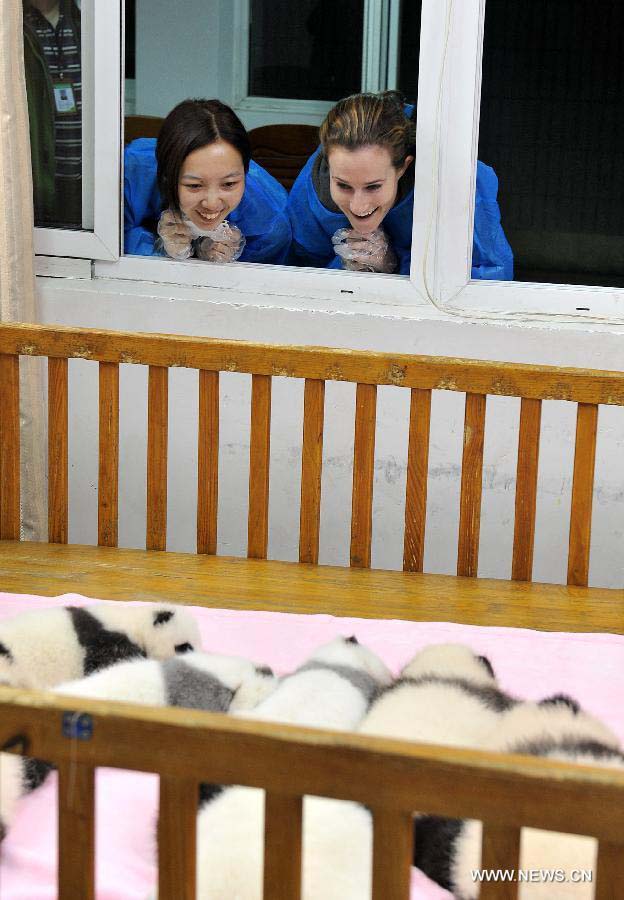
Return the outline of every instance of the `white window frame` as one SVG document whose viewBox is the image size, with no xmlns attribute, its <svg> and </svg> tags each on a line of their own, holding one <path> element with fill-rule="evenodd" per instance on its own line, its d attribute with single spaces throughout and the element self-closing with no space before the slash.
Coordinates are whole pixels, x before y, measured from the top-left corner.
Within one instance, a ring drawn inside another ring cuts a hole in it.
<svg viewBox="0 0 624 900">
<path fill-rule="evenodd" d="M 427 267 L 426 292 L 447 312 L 475 317 L 601 321 L 621 319 L 624 314 L 624 290 L 610 287 L 541 283 L 474 280 L 470 278 L 475 183 L 480 111 L 481 68 L 486 0 L 423 0 L 419 94 L 426 101 L 437 95 L 440 101 L 432 120 L 425 123 L 420 118 L 431 103 L 419 104 L 419 134 L 437 134 L 439 143 L 429 178 L 438 186 L 437 213 L 431 224 L 430 242 L 436 249 Z M 436 66 L 422 54 L 429 40 L 437 45 L 439 57 Z M 422 171 L 422 155 L 416 170 Z M 417 158 L 423 147 L 418 144 Z"/>
<path fill-rule="evenodd" d="M 334 104 L 330 101 L 316 101 L 252 96 L 248 94 L 249 72 L 249 52 L 250 0 L 230 0 L 234 6 L 234 38 L 232 58 L 232 91 L 229 102 L 237 112 L 273 113 L 296 115 L 298 121 L 302 117 L 314 124 L 319 124 Z M 398 27 L 400 0 L 365 0 L 363 31 L 362 77 L 362 90 L 376 92 L 396 85 L 398 54 Z"/>
<path fill-rule="evenodd" d="M 214 289 L 229 296 L 248 295 L 267 305 L 281 305 L 293 298 L 293 308 L 310 297 L 330 308 L 357 308 L 357 304 L 381 304 L 399 309 L 432 306 L 443 313 L 471 319 L 540 321 L 613 322 L 624 319 L 624 291 L 610 288 L 475 280 L 470 279 L 476 162 L 478 138 L 481 60 L 485 0 L 423 0 L 421 29 L 412 254 L 410 277 L 362 274 L 343 271 L 238 263 L 211 265 L 195 260 L 176 262 L 164 258 L 123 256 L 117 261 L 94 261 L 93 274 L 101 277 Z M 119 134 L 121 90 L 119 86 L 115 121 L 107 120 L 111 133 Z M 111 17 L 101 19 L 112 46 L 119 47 L 113 40 Z M 397 31 L 396 5 L 390 18 L 390 30 Z M 234 0 L 239 13 L 247 7 L 248 0 Z M 66 255 L 81 256 L 73 247 Z M 65 235 L 73 242 L 80 234 Z M 112 189 L 109 197 L 119 196 Z"/>
<path fill-rule="evenodd" d="M 85 230 L 37 227 L 34 231 L 35 254 L 47 256 L 72 257 L 97 260 L 118 260 L 121 248 L 120 158 L 121 122 L 121 74 L 120 55 L 122 43 L 120 0 L 83 0 L 81 5 L 82 31 L 83 161 L 83 221 L 93 229 Z"/>
<path fill-rule="evenodd" d="M 412 246 L 412 276 L 361 274 L 347 271 L 247 263 L 211 264 L 195 260 L 179 262 L 160 257 L 122 256 L 115 262 L 95 262 L 94 276 L 141 282 L 149 282 L 232 291 L 266 298 L 270 304 L 273 297 L 306 297 L 330 302 L 340 308 L 345 302 L 375 304 L 404 307 L 429 306 L 430 302 L 422 288 L 422 265 L 419 261 L 426 231 L 427 206 L 419 202 L 414 209 L 414 235 L 422 244 Z M 397 0 L 369 0 L 369 14 L 366 24 L 369 37 L 378 24 L 382 3 L 386 12 L 390 9 L 390 30 L 398 34 Z M 332 103 L 322 104 L 311 101 L 294 101 L 255 97 L 246 99 L 254 109 L 260 109 L 262 104 L 270 104 L 265 109 L 287 111 L 290 104 L 296 104 L 299 112 L 305 105 L 323 107 L 321 118 Z M 234 0 L 234 30 L 238 37 L 239 49 L 247 46 L 249 0 Z M 243 68 L 235 61 L 234 71 L 244 72 L 246 91 L 247 62 Z M 369 53 L 363 64 L 373 71 Z M 426 179 L 417 170 L 416 178 L 423 183 Z M 238 104 L 231 102 L 239 112 L 242 107 L 243 99 Z M 241 81 L 235 83 L 235 91 L 240 89 Z M 394 62 L 396 78 L 396 55 Z"/>
</svg>

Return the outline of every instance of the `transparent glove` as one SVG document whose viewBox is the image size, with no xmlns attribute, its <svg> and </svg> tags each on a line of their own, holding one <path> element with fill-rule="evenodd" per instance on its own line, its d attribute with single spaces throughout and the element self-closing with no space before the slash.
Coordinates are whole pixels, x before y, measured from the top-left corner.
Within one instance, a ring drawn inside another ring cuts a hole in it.
<svg viewBox="0 0 624 900">
<path fill-rule="evenodd" d="M 367 235 L 363 235 L 353 229 L 343 228 L 336 231 L 332 238 L 335 253 L 341 258 L 343 268 L 349 270 L 374 272 L 390 274 L 396 271 L 397 265 L 397 257 L 390 245 L 383 229 L 379 228 Z"/>
<path fill-rule="evenodd" d="M 172 210 L 168 209 L 161 214 L 157 227 L 157 231 L 160 239 L 159 244 L 167 255 L 176 260 L 186 260 L 192 255 L 192 234 L 187 222 L 182 218 L 177 216 Z"/>
<path fill-rule="evenodd" d="M 241 255 L 244 249 L 246 241 L 244 236 L 238 227 L 224 220 L 214 230 L 202 232 L 202 236 L 197 246 L 196 253 L 197 258 L 205 261 L 225 263 L 237 260 Z"/>
</svg>

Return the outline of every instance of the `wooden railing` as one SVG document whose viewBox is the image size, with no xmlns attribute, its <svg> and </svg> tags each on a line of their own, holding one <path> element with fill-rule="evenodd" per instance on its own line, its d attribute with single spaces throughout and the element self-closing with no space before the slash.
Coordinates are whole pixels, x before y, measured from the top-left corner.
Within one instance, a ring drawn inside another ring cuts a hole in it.
<svg viewBox="0 0 624 900">
<path fill-rule="evenodd" d="M 266 790 L 264 900 L 299 900 L 301 887 L 301 812 L 303 795 L 325 796 L 365 803 L 373 815 L 373 900 L 407 900 L 409 893 L 413 809 L 445 816 L 477 818 L 484 822 L 482 868 L 518 868 L 520 826 L 593 836 L 599 841 L 598 865 L 594 877 L 597 899 L 616 898 L 624 877 L 624 772 L 571 765 L 538 758 L 470 751 L 252 721 L 192 710 L 152 708 L 79 699 L 79 712 L 92 717 L 92 736 L 88 741 L 64 738 L 60 718 L 72 705 L 69 697 L 0 688 L 0 744 L 17 733 L 28 738 L 28 753 L 59 765 L 59 900 L 94 900 L 94 770 L 101 766 L 157 772 L 161 777 L 159 821 L 159 900 L 194 900 L 197 786 L 200 781 L 261 787 Z M 516 897 L 516 884 L 482 884 L 481 898 Z M 180 747 L 184 747 L 184 773 L 180 773 Z"/>
<path fill-rule="evenodd" d="M 252 377 L 249 493 L 247 554 L 255 559 L 267 557 L 272 377 L 286 376 L 305 379 L 299 551 L 301 562 L 318 562 L 325 381 L 348 381 L 357 384 L 355 421 L 350 562 L 352 567 L 370 567 L 377 385 L 396 385 L 411 391 L 403 566 L 406 571 L 423 571 L 431 390 L 448 390 L 466 393 L 457 564 L 457 575 L 476 576 L 478 569 L 485 417 L 487 395 L 521 397 L 512 570 L 513 580 L 532 580 L 541 410 L 542 399 L 559 399 L 578 403 L 568 557 L 568 585 L 587 585 L 588 577 L 598 404 L 624 405 L 624 373 L 318 348 L 286 347 L 172 335 L 130 334 L 71 328 L 8 324 L 0 326 L 0 538 L 19 539 L 19 354 L 48 357 L 49 387 L 49 541 L 66 543 L 68 530 L 67 360 L 75 357 L 100 362 L 98 512 L 98 544 L 114 548 L 118 539 L 119 363 L 149 366 L 146 549 L 165 549 L 167 516 L 167 420 L 168 368 L 182 366 L 199 370 L 197 551 L 215 554 L 217 530 L 219 409 L 219 372 L 248 372 Z"/>
<path fill-rule="evenodd" d="M 48 357 L 48 429 L 49 541 L 62 544 L 68 541 L 68 359 L 87 359 L 99 363 L 98 544 L 114 548 L 118 545 L 119 364 L 149 366 L 148 407 L 146 549 L 166 549 L 168 368 L 182 366 L 199 370 L 197 536 L 198 554 L 215 554 L 217 542 L 219 411 L 219 372 L 245 372 L 252 377 L 248 530 L 248 557 L 266 559 L 268 533 L 271 390 L 273 376 L 305 379 L 302 451 L 299 560 L 318 563 L 325 383 L 330 380 L 356 383 L 350 563 L 355 569 L 370 567 L 377 385 L 395 385 L 411 391 L 403 564 L 406 572 L 423 572 L 432 389 L 466 393 L 457 574 L 477 576 L 486 403 L 488 395 L 521 397 L 512 574 L 515 581 L 530 581 L 532 574 L 542 399 L 558 399 L 578 403 L 568 557 L 568 584 L 587 586 L 598 405 L 624 405 L 624 374 L 545 367 L 314 348 L 276 347 L 235 341 L 25 325 L 0 325 L 0 539 L 18 541 L 20 528 L 19 356 Z M 93 776 L 96 765 L 155 771 L 161 775 L 159 897 L 163 900 L 192 900 L 195 892 L 195 834 L 197 782 L 252 784 L 266 789 L 265 898 L 296 900 L 300 895 L 301 805 L 304 794 L 352 799 L 369 805 L 374 819 L 373 900 L 403 900 L 407 898 L 413 810 L 484 820 L 483 867 L 517 867 L 520 827 L 527 826 L 594 836 L 599 840 L 597 898 L 617 896 L 616 886 L 624 883 L 624 774 L 612 770 L 581 768 L 544 760 L 454 750 L 234 720 L 186 710 L 159 710 L 79 701 L 96 726 L 89 742 L 63 739 L 59 720 L 68 700 L 0 688 L 0 745 L 18 733 L 28 737 L 28 753 L 59 765 L 59 895 L 62 900 L 93 897 Z M 514 884 L 483 884 L 481 897 L 515 897 Z M 185 747 L 185 773 L 179 771 L 179 746 Z"/>
</svg>

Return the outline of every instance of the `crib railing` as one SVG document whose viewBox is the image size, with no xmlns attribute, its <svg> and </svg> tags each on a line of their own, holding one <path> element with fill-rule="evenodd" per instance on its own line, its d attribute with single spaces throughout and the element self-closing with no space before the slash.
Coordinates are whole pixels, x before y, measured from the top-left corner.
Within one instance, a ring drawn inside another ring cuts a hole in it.
<svg viewBox="0 0 624 900">
<path fill-rule="evenodd" d="M 414 572 L 423 571 L 431 394 L 432 389 L 466 392 L 458 542 L 457 575 L 476 576 L 478 570 L 486 396 L 501 395 L 521 398 L 511 578 L 528 581 L 532 578 L 542 399 L 566 400 L 578 404 L 567 570 L 568 585 L 588 585 L 593 482 L 599 404 L 624 405 L 624 373 L 306 347 L 288 347 L 172 335 L 140 334 L 30 325 L 0 324 L 0 539 L 19 539 L 19 355 L 48 357 L 49 444 L 48 449 L 49 541 L 67 542 L 68 515 L 67 360 L 75 357 L 99 362 L 98 544 L 114 548 L 118 540 L 119 363 L 149 366 L 148 408 L 146 549 L 165 549 L 167 516 L 168 368 L 181 366 L 199 370 L 198 429 L 197 552 L 216 553 L 218 481 L 219 372 L 249 372 L 252 381 L 247 555 L 266 559 L 268 534 L 271 386 L 273 377 L 286 376 L 305 380 L 302 450 L 299 558 L 301 562 L 318 563 L 325 382 L 331 380 L 356 383 L 350 561 L 352 567 L 370 567 L 377 385 L 396 385 L 411 391 L 404 539 L 403 569 Z"/>
<path fill-rule="evenodd" d="M 156 772 L 160 775 L 159 846 L 159 900 L 195 900 L 196 813 L 199 781 L 255 786 L 266 789 L 264 900 L 299 900 L 301 893 L 302 796 L 324 796 L 365 803 L 373 817 L 373 900 L 407 900 L 409 892 L 413 810 L 451 817 L 469 817 L 484 821 L 482 869 L 518 868 L 521 826 L 593 836 L 599 841 L 597 870 L 593 874 L 597 899 L 615 898 L 624 878 L 624 773 L 603 768 L 581 767 L 539 758 L 486 753 L 250 721 L 185 709 L 162 709 L 81 699 L 75 707 L 69 698 L 0 687 L 0 745 L 18 735 L 25 739 L 26 753 L 55 763 L 59 769 L 59 900 L 94 900 L 94 771 L 101 766 Z M 516 898 L 516 884 L 491 882 L 481 885 L 481 898 Z M 80 715 L 84 739 L 66 737 L 68 710 Z M 184 748 L 184 772 L 180 773 L 180 748 Z"/>
</svg>

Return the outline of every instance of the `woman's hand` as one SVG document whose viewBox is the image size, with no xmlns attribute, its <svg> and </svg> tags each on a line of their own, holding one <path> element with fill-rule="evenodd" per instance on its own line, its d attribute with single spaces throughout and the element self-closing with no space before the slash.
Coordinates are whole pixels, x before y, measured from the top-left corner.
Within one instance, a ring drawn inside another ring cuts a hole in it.
<svg viewBox="0 0 624 900">
<path fill-rule="evenodd" d="M 245 238 L 238 227 L 224 220 L 214 231 L 214 236 L 203 237 L 197 246 L 196 255 L 198 259 L 215 263 L 225 263 L 237 260 L 242 253 L 245 245 Z"/>
<path fill-rule="evenodd" d="M 163 249 L 168 256 L 177 260 L 186 260 L 192 255 L 192 239 L 191 232 L 187 224 L 171 210 L 167 209 L 162 213 L 158 223 L 157 230 L 161 240 Z"/>
<path fill-rule="evenodd" d="M 353 229 L 344 228 L 337 231 L 332 238 L 335 253 L 341 258 L 344 269 L 355 271 L 365 271 L 389 274 L 395 272 L 397 267 L 397 257 L 389 243 L 383 229 L 379 228 L 367 235 L 363 235 Z"/>
</svg>

